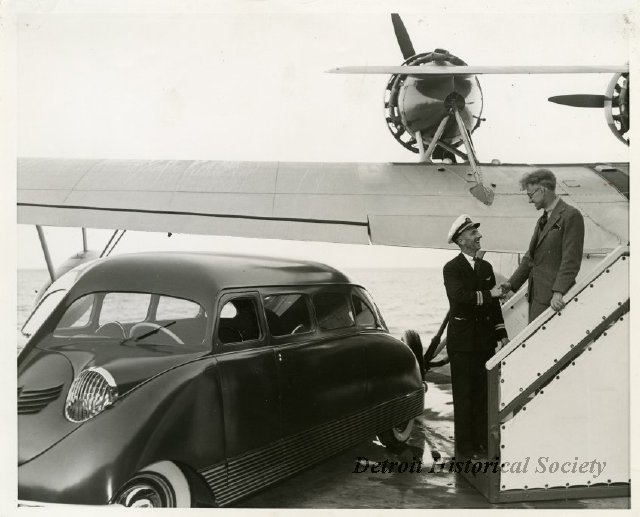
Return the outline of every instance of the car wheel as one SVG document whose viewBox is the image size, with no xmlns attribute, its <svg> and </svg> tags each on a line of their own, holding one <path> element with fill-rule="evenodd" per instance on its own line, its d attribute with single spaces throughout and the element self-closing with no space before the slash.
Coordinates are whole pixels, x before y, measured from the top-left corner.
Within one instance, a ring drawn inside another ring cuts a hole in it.
<svg viewBox="0 0 640 517">
<path fill-rule="evenodd" d="M 379 434 L 378 437 L 379 441 L 385 446 L 389 448 L 395 448 L 405 444 L 408 440 L 413 429 L 414 419 L 411 419 L 398 425 L 389 430 Z"/>
<path fill-rule="evenodd" d="M 128 507 L 148 508 L 167 507 L 191 507 L 191 495 L 188 481 L 180 469 L 174 464 L 170 462 L 160 462 L 147 467 L 133 476 L 130 480 L 126 482 L 113 499 L 113 503 Z"/>
<path fill-rule="evenodd" d="M 424 380 L 425 370 L 422 344 L 421 339 L 419 335 L 416 331 L 412 330 L 406 330 L 403 334 L 401 340 L 406 344 L 407 344 L 412 351 L 417 361 L 422 379 Z"/>
</svg>

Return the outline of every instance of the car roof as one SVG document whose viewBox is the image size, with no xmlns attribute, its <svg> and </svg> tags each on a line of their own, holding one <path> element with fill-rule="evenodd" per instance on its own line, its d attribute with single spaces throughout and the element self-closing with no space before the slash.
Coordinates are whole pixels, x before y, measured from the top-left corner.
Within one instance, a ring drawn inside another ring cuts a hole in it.
<svg viewBox="0 0 640 517">
<path fill-rule="evenodd" d="M 98 260 L 83 273 L 68 294 L 73 299 L 90 292 L 105 291 L 126 291 L 159 293 L 194 300 L 206 306 L 212 301 L 216 292 L 227 288 L 273 286 L 290 286 L 316 284 L 350 284 L 348 277 L 339 271 L 322 263 L 266 256 L 196 252 L 148 252 L 119 255 Z"/>
</svg>

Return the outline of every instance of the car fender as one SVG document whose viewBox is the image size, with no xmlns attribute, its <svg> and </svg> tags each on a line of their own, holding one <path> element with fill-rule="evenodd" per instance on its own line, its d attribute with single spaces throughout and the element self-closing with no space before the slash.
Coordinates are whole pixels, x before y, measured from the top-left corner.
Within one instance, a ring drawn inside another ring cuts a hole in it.
<svg viewBox="0 0 640 517">
<path fill-rule="evenodd" d="M 151 464 L 165 460 L 188 466 L 193 470 L 223 461 L 225 457 L 225 444 L 222 400 L 214 357 L 206 357 L 169 370 L 150 379 L 129 392 L 110 408 L 84 423 L 49 449 L 19 468 L 19 497 L 23 499 L 54 502 L 61 501 L 79 504 L 104 504 L 109 502 L 119 487 L 138 471 Z"/>
</svg>

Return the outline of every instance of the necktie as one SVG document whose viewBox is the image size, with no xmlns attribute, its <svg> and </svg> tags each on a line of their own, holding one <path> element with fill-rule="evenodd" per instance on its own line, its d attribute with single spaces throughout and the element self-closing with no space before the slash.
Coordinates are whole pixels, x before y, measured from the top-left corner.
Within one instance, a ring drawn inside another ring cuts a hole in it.
<svg viewBox="0 0 640 517">
<path fill-rule="evenodd" d="M 548 216 L 546 210 L 545 210 L 539 220 L 539 227 L 540 231 L 542 231 L 546 225 L 546 224 L 548 220 Z"/>
</svg>

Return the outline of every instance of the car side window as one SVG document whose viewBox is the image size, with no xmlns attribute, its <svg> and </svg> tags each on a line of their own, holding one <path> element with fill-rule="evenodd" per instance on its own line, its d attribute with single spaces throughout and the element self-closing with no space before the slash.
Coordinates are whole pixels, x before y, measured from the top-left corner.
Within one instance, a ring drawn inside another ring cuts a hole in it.
<svg viewBox="0 0 640 517">
<path fill-rule="evenodd" d="M 226 344 L 260 339 L 260 328 L 257 313 L 256 300 L 251 297 L 238 297 L 226 302 L 220 312 L 218 331 L 218 338 L 221 343 Z"/>
<path fill-rule="evenodd" d="M 313 298 L 313 302 L 319 324 L 321 329 L 328 330 L 353 326 L 355 323 L 352 311 L 347 296 L 341 293 L 318 293 Z"/>
<path fill-rule="evenodd" d="M 357 294 L 352 294 L 352 299 L 355 313 L 356 325 L 367 328 L 379 328 L 374 312 L 367 302 Z"/>
<path fill-rule="evenodd" d="M 57 329 L 69 328 L 67 329 L 85 327 L 89 325 L 91 315 L 96 297 L 96 294 L 89 294 L 75 300 L 67 310 L 57 325 Z"/>
<path fill-rule="evenodd" d="M 165 296 L 159 296 L 158 303 L 156 310 L 156 320 L 183 319 L 195 318 L 199 316 L 201 309 L 200 305 L 189 300 Z"/>
<path fill-rule="evenodd" d="M 272 336 L 278 337 L 304 333 L 309 332 L 313 330 L 306 295 L 300 294 L 283 294 L 281 295 L 269 295 L 263 297 L 263 303 L 267 322 L 269 330 Z"/>
</svg>

